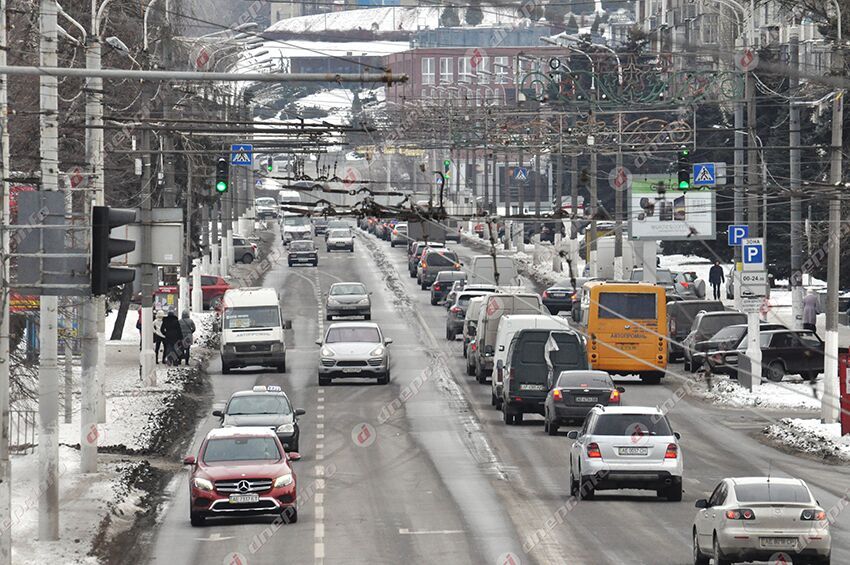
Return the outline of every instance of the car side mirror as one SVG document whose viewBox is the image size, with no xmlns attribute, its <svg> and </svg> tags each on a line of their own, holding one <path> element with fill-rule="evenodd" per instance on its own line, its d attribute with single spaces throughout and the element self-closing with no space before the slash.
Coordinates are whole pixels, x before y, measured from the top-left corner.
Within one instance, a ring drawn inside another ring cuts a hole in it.
<svg viewBox="0 0 850 565">
<path fill-rule="evenodd" d="M 493 346 L 489 345 L 488 344 L 485 348 L 485 354 L 491 355 L 494 353 L 494 349 Z"/>
<path fill-rule="evenodd" d="M 287 330 L 291 330 L 292 328 L 292 321 L 290 320 L 284 320 L 283 325 L 283 329 Z"/>
<path fill-rule="evenodd" d="M 619 386 L 617 386 L 616 389 L 618 392 L 623 393 L 626 391 L 625 387 Z"/>
<path fill-rule="evenodd" d="M 302 458 L 301 457 L 300 453 L 296 452 L 291 452 L 287 453 L 287 458 L 291 461 L 298 461 Z"/>
<path fill-rule="evenodd" d="M 385 338 L 384 340 L 384 344 L 387 345 L 394 343 L 392 338 Z"/>
<path fill-rule="evenodd" d="M 212 415 L 216 417 L 223 418 L 224 416 L 223 412 L 220 410 L 214 410 L 212 413 Z"/>
<path fill-rule="evenodd" d="M 299 409 L 301 408 L 294 410 L 294 415 L 297 416 L 301 416 L 306 414 L 306 411 L 303 409 Z"/>
<path fill-rule="evenodd" d="M 186 457 L 183 460 L 183 464 L 186 465 L 195 465 L 196 463 L 196 457 L 191 455 Z"/>
<path fill-rule="evenodd" d="M 370 291 L 369 290 L 368 295 L 372 296 L 370 295 L 373 295 L 373 293 L 374 292 Z"/>
<path fill-rule="evenodd" d="M 709 508 L 708 500 L 704 499 L 698 499 L 695 503 L 695 507 L 698 508 Z"/>
<path fill-rule="evenodd" d="M 499 345 L 499 351 L 501 352 L 505 350 L 505 349 L 504 345 Z"/>
<path fill-rule="evenodd" d="M 681 434 L 678 432 L 674 432 L 674 436 L 677 440 L 680 439 L 681 439 Z"/>
<path fill-rule="evenodd" d="M 322 339 L 317 339 L 316 341 L 315 339 L 315 343 L 320 346 L 322 345 L 323 341 Z"/>
<path fill-rule="evenodd" d="M 504 365 L 503 359 L 502 361 L 501 359 L 497 361 L 496 365 L 497 369 L 501 371 L 503 369 Z"/>
<path fill-rule="evenodd" d="M 574 440 L 578 438 L 578 431 L 574 430 L 572 430 L 567 433 L 567 437 Z"/>
</svg>

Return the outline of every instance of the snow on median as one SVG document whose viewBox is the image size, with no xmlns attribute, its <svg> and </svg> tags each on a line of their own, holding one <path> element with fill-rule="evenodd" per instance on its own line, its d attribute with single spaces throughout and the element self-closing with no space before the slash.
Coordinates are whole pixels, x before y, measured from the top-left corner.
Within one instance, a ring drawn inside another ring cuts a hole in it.
<svg viewBox="0 0 850 565">
<path fill-rule="evenodd" d="M 828 460 L 850 461 L 850 436 L 841 436 L 840 423 L 826 424 L 817 419 L 783 418 L 777 423 L 767 427 L 764 431 L 765 436 L 779 444 L 793 450 L 813 455 Z"/>
<path fill-rule="evenodd" d="M 725 376 L 713 376 L 711 389 L 702 389 L 695 391 L 697 395 L 715 404 L 734 407 L 777 409 L 785 409 L 805 411 L 817 411 L 821 409 L 822 381 L 818 380 L 813 391 L 812 385 L 806 382 L 800 381 L 785 380 L 779 383 L 765 382 L 752 391 L 747 390 L 735 380 Z"/>
</svg>

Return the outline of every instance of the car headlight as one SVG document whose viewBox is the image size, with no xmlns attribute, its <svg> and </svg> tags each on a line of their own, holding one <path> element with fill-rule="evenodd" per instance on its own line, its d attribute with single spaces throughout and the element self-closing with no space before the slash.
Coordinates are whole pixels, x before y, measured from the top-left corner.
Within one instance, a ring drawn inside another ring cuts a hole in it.
<svg viewBox="0 0 850 565">
<path fill-rule="evenodd" d="M 369 304 L 369 298 L 363 298 L 357 303 L 362 305 L 365 304 Z"/>
<path fill-rule="evenodd" d="M 294 433 L 294 424 L 292 423 L 287 423 L 281 425 L 277 427 L 276 431 L 279 433 L 283 433 L 288 434 Z"/>
<path fill-rule="evenodd" d="M 329 297 L 328 296 L 327 302 L 329 305 L 332 304 L 337 304 L 338 302 L 335 298 Z"/>
<path fill-rule="evenodd" d="M 378 356 L 382 356 L 384 352 L 384 348 L 381 346 L 378 347 L 369 353 L 371 354 L 369 355 L 377 357 Z"/>
<path fill-rule="evenodd" d="M 321 356 L 326 357 L 334 357 L 334 351 L 327 347 L 323 347 L 320 352 Z"/>
<path fill-rule="evenodd" d="M 209 491 L 213 491 L 213 485 L 211 481 L 200 477 L 195 477 L 192 481 L 194 487 L 200 490 Z"/>
<path fill-rule="evenodd" d="M 277 477 L 274 481 L 273 488 L 278 488 L 282 487 L 287 486 L 293 483 L 293 478 L 292 474 L 287 474 Z"/>
</svg>

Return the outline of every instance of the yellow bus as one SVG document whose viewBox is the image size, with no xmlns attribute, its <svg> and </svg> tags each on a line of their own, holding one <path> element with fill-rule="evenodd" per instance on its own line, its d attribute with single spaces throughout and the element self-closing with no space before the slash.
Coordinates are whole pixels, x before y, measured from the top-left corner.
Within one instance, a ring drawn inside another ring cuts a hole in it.
<svg viewBox="0 0 850 565">
<path fill-rule="evenodd" d="M 582 288 L 580 328 L 586 337 L 588 360 L 592 368 L 620 375 L 639 375 L 644 382 L 658 383 L 664 375 L 667 365 L 667 345 L 665 332 L 667 327 L 666 294 L 665 287 L 641 282 L 626 282 L 588 281 Z"/>
</svg>

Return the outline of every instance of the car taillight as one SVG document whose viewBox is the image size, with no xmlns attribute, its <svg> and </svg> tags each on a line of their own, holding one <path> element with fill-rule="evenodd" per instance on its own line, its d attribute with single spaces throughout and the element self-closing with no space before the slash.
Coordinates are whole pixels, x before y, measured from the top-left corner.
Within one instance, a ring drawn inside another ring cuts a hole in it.
<svg viewBox="0 0 850 565">
<path fill-rule="evenodd" d="M 549 297 L 549 293 L 548 290 L 542 293 L 542 298 L 547 298 Z"/>
<path fill-rule="evenodd" d="M 474 351 L 477 349 L 477 346 L 475 342 L 471 342 L 470 345 L 471 350 Z"/>
<path fill-rule="evenodd" d="M 674 443 L 670 443 L 667 447 L 665 454 L 665 459 L 676 459 L 678 456 L 678 446 Z"/>
<path fill-rule="evenodd" d="M 587 445 L 587 458 L 602 458 L 601 452 L 597 443 L 594 442 Z"/>
<path fill-rule="evenodd" d="M 726 518 L 732 520 L 754 520 L 755 516 L 753 510 L 744 508 L 742 509 L 727 510 L 725 513 Z"/>
<path fill-rule="evenodd" d="M 553 398 L 556 400 L 562 400 L 563 396 L 561 390 L 557 388 L 553 390 Z"/>
<path fill-rule="evenodd" d="M 620 394 L 619 390 L 615 389 L 613 389 L 610 394 L 609 399 L 609 404 L 619 403 L 620 401 Z"/>
<path fill-rule="evenodd" d="M 804 521 L 822 521 L 826 520 L 826 515 L 825 511 L 821 510 L 813 509 L 806 509 L 802 511 L 800 519 Z"/>
<path fill-rule="evenodd" d="M 680 283 L 683 288 L 687 288 L 689 287 L 689 283 L 685 281 L 680 282 Z"/>
<path fill-rule="evenodd" d="M 457 314 L 461 312 L 461 308 L 457 306 L 453 306 L 450 310 L 451 313 Z"/>
</svg>

